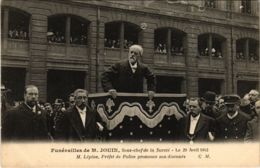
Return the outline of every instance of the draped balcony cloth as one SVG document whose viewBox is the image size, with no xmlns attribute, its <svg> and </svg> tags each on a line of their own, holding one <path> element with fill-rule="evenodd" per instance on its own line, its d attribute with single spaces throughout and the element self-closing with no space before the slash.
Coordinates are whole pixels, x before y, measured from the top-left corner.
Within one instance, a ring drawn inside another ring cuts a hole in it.
<svg viewBox="0 0 260 168">
<path fill-rule="evenodd" d="M 115 141 L 126 142 L 131 141 L 137 142 L 158 141 L 172 141 L 177 140 L 178 134 L 179 134 L 178 121 L 186 115 L 184 108 L 183 103 L 186 99 L 186 94 L 156 94 L 152 100 L 149 101 L 148 94 L 142 93 L 118 93 L 117 99 L 113 99 L 109 94 L 105 93 L 99 93 L 95 94 L 89 94 L 89 103 L 92 108 L 96 109 L 99 115 L 103 121 L 106 125 L 106 130 L 105 136 L 108 141 Z"/>
</svg>

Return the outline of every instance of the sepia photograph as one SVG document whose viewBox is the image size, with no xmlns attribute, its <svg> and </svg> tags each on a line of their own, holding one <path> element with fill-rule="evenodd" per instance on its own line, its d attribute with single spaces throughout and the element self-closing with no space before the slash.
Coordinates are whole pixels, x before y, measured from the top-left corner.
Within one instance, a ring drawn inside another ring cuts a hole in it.
<svg viewBox="0 0 260 168">
<path fill-rule="evenodd" d="M 260 167 L 260 128 L 259 124 L 260 110 L 259 7 L 259 0 L 102 0 L 1 0 L 1 150 L 0 161 L 1 167 L 191 167 L 240 167 Z"/>
</svg>

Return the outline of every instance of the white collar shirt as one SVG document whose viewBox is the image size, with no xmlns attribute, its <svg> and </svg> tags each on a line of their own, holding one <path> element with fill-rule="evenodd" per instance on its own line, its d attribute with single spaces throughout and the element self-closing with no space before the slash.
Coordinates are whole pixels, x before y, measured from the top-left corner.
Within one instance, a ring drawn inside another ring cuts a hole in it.
<svg viewBox="0 0 260 168">
<path fill-rule="evenodd" d="M 190 117 L 190 123 L 189 134 L 193 135 L 195 131 L 196 126 L 197 126 L 198 121 L 200 117 L 200 114 L 199 114 L 195 117 L 194 118 L 191 114 Z"/>
<path fill-rule="evenodd" d="M 131 68 L 133 73 L 135 73 L 137 68 L 137 62 L 133 65 L 129 62 Z"/>
<path fill-rule="evenodd" d="M 237 111 L 232 115 L 231 116 L 228 112 L 227 114 L 227 117 L 230 119 L 232 119 L 236 117 L 238 115 L 238 111 Z"/>
<path fill-rule="evenodd" d="M 80 117 L 82 121 L 83 126 L 85 127 L 86 115 L 86 107 L 82 110 L 78 107 L 76 106 L 77 109 L 80 115 Z"/>
<path fill-rule="evenodd" d="M 36 113 L 36 105 L 32 107 L 31 107 L 26 103 L 24 104 L 34 113 Z"/>
</svg>

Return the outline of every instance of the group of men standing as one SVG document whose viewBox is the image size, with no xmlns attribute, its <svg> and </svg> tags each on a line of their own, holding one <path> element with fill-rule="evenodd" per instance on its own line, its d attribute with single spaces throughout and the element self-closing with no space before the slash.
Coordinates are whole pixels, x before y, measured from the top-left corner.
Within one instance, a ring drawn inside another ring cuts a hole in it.
<svg viewBox="0 0 260 168">
<path fill-rule="evenodd" d="M 88 107 L 88 92 L 83 89 L 76 89 L 74 92 L 75 105 L 68 108 L 63 114 L 55 126 L 54 133 L 52 135 L 47 120 L 47 113 L 43 109 L 39 108 L 38 104 L 39 89 L 34 85 L 27 85 L 24 94 L 24 103 L 13 109 L 5 113 L 2 122 L 2 138 L 7 141 L 20 140 L 35 140 L 39 141 L 43 140 L 80 141 L 93 140 L 97 139 L 97 135 L 104 130 L 106 126 L 101 120 L 96 111 Z M 258 137 L 259 128 L 258 119 L 260 111 L 260 100 L 253 102 L 255 114 L 251 120 L 249 116 L 239 110 L 240 97 L 233 95 L 228 95 L 223 97 L 224 105 L 223 112 L 219 113 L 220 109 L 217 109 L 204 99 L 198 98 L 190 98 L 187 108 L 187 116 L 179 121 L 179 125 L 178 134 L 181 141 L 187 140 L 191 142 L 200 141 L 231 140 L 253 139 Z M 113 65 L 106 71 L 102 75 L 101 80 L 104 91 L 109 93 L 113 98 L 117 98 L 117 92 L 138 93 L 143 93 L 143 80 L 147 79 L 147 90 L 149 99 L 154 98 L 155 88 L 155 77 L 150 68 L 141 62 L 140 58 L 143 54 L 143 48 L 139 45 L 132 45 L 129 49 L 128 58 Z M 254 124 L 257 123 L 257 128 Z"/>
</svg>

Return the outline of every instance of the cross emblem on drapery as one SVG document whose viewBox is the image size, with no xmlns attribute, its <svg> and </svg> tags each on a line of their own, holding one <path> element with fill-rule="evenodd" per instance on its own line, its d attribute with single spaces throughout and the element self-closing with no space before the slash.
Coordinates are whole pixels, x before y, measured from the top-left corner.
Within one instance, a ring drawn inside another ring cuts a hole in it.
<svg viewBox="0 0 260 168">
<path fill-rule="evenodd" d="M 146 103 L 146 107 L 147 107 L 150 109 L 148 110 L 150 113 L 153 112 L 153 107 L 155 107 L 155 105 L 154 101 L 150 100 Z"/>
<path fill-rule="evenodd" d="M 113 110 L 111 109 L 113 105 L 114 106 L 115 106 L 114 101 L 110 98 L 106 101 L 106 106 L 108 107 L 108 111 L 109 113 Z"/>
</svg>

